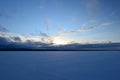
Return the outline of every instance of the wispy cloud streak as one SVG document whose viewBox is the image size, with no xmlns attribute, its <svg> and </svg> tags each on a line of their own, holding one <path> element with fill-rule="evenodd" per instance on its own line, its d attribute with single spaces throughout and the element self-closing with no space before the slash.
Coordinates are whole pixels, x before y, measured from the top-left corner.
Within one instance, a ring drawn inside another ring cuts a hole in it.
<svg viewBox="0 0 120 80">
<path fill-rule="evenodd" d="M 99 0 L 83 0 L 83 4 L 86 8 L 88 12 L 88 13 L 90 16 L 94 16 L 98 13 L 100 12 L 101 5 Z"/>
<path fill-rule="evenodd" d="M 47 34 L 49 34 L 49 30 L 51 23 L 51 21 L 50 20 L 46 20 L 45 22 L 45 26 Z"/>
<path fill-rule="evenodd" d="M 4 26 L 0 24 L 0 32 L 9 32 L 9 30 L 7 28 L 3 27 Z"/>
<path fill-rule="evenodd" d="M 74 30 L 62 32 L 56 35 L 56 36 L 67 35 L 73 34 L 76 33 L 86 32 L 96 29 L 98 27 L 106 27 L 111 25 L 115 23 L 113 22 L 105 22 L 100 24 L 99 24 L 88 27 L 84 27 L 81 29 Z"/>
</svg>

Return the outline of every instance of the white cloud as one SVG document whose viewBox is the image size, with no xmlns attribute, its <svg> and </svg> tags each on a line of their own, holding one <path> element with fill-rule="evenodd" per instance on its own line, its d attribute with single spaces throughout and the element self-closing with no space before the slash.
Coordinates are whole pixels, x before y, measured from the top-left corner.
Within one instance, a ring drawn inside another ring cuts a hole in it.
<svg viewBox="0 0 120 80">
<path fill-rule="evenodd" d="M 106 22 L 104 23 L 103 23 L 99 26 L 103 27 L 106 27 L 111 25 L 115 23 L 113 22 Z"/>
</svg>

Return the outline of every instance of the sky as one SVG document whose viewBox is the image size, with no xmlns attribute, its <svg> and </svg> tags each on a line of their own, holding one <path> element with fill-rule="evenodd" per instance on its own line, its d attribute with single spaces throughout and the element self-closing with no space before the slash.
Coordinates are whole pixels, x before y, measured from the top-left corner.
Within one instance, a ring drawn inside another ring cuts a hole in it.
<svg viewBox="0 0 120 80">
<path fill-rule="evenodd" d="M 11 38 L 8 36 L 19 36 L 22 41 L 31 40 L 38 41 L 42 41 L 46 43 L 62 44 L 75 43 L 88 43 L 107 42 L 120 42 L 120 36 L 119 38 L 120 30 L 120 5 L 120 0 L 0 0 L 0 36 L 4 37 L 2 36 L 3 32 L 7 37 Z"/>
</svg>

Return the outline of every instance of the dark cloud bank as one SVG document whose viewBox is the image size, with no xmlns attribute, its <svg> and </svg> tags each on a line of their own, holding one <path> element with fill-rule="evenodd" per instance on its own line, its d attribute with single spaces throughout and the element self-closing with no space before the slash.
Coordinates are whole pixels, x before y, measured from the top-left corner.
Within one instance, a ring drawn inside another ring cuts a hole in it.
<svg viewBox="0 0 120 80">
<path fill-rule="evenodd" d="M 6 34 L 8 33 L 9 35 L 9 30 L 2 26 L 0 26 L 0 50 L 46 50 L 44 51 L 49 50 L 120 50 L 120 43 L 114 43 L 110 42 L 104 43 L 88 44 L 87 43 L 85 44 L 75 43 L 71 43 L 64 45 L 54 45 L 52 42 L 52 41 L 48 43 L 44 42 L 44 41 L 42 38 L 41 41 L 34 41 L 30 39 L 27 39 L 27 40 L 23 42 L 21 37 L 16 35 L 17 36 L 11 36 Z M 9 37 L 4 37 L 7 35 Z M 44 35 L 46 34 L 41 34 Z"/>
<path fill-rule="evenodd" d="M 12 37 L 8 38 L 4 37 L 0 37 L 0 50 L 120 50 L 120 43 L 109 43 L 111 42 L 107 43 L 92 44 L 83 44 L 73 43 L 65 45 L 58 45 L 60 46 L 53 45 L 53 43 L 36 42 L 35 42 L 31 40 L 27 40 L 24 42 L 22 42 L 20 37 L 16 36 L 18 37 Z M 10 40 L 12 39 L 13 41 Z"/>
<path fill-rule="evenodd" d="M 0 37 L 0 49 L 38 49 L 36 48 L 48 46 L 50 45 L 45 43 L 39 42 L 35 42 L 31 40 L 27 40 L 24 42 L 22 42 L 20 37 L 9 37 L 11 38 Z M 12 38 L 13 41 L 11 41 Z"/>
</svg>

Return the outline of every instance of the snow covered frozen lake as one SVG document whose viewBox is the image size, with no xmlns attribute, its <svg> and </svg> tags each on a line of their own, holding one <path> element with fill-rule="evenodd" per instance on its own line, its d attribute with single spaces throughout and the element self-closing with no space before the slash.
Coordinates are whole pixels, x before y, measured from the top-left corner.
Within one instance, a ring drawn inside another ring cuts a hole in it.
<svg viewBox="0 0 120 80">
<path fill-rule="evenodd" d="M 120 51 L 0 51 L 0 80 L 120 80 Z"/>
</svg>

